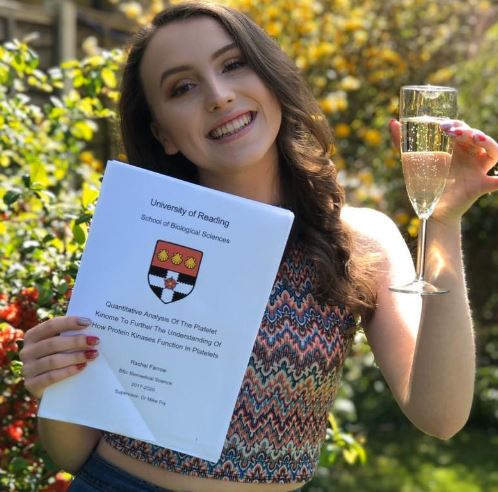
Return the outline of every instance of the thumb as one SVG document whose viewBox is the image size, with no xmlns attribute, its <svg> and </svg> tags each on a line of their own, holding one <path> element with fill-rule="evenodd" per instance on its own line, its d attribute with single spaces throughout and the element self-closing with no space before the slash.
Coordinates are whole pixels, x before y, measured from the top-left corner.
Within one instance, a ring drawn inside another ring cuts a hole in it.
<svg viewBox="0 0 498 492">
<path fill-rule="evenodd" d="M 398 149 L 400 148 L 400 135 L 401 125 L 397 120 L 393 119 L 389 122 L 389 128 L 393 145 Z"/>
</svg>

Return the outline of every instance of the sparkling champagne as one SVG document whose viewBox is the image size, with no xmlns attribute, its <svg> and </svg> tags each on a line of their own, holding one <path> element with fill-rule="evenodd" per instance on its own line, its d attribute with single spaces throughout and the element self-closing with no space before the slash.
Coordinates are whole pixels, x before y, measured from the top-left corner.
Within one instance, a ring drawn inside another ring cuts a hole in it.
<svg viewBox="0 0 498 492">
<path fill-rule="evenodd" d="M 440 128 L 441 123 L 457 117 L 457 91 L 450 87 L 425 85 L 413 86 L 402 86 L 400 93 L 401 151 L 403 170 L 408 195 L 415 211 L 420 219 L 418 235 L 416 270 L 415 278 L 407 284 L 389 286 L 389 290 L 396 292 L 424 295 L 446 294 L 449 290 L 434 285 L 424 278 L 427 223 L 444 189 L 450 169 L 452 146 L 452 140 Z"/>
<path fill-rule="evenodd" d="M 450 169 L 452 143 L 450 137 L 441 130 L 440 125 L 445 119 L 436 117 L 422 116 L 421 117 L 401 118 L 402 129 L 401 144 L 403 171 L 407 190 L 409 198 L 415 211 L 420 218 L 428 218 L 432 213 L 443 191 Z"/>
</svg>

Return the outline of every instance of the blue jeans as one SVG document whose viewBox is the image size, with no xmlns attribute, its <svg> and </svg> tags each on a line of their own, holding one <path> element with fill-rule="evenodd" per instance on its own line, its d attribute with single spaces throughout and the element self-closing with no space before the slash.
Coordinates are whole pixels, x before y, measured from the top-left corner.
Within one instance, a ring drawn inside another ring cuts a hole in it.
<svg viewBox="0 0 498 492">
<path fill-rule="evenodd" d="M 169 492 L 173 491 L 155 485 L 132 475 L 109 462 L 94 452 L 93 452 L 76 476 L 67 492 Z"/>
<path fill-rule="evenodd" d="M 67 492 L 174 492 L 172 491 L 155 485 L 132 475 L 109 462 L 94 452 L 93 452 L 76 476 Z M 300 492 L 300 489 L 292 492 Z"/>
</svg>

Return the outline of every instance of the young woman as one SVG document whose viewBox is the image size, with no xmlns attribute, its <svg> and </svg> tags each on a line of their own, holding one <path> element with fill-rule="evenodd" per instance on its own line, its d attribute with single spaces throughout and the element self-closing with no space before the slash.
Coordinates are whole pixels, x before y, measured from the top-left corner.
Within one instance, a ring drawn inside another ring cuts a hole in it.
<svg viewBox="0 0 498 492">
<path fill-rule="evenodd" d="M 296 219 L 241 388 L 219 463 L 212 463 L 132 439 L 73 424 L 40 419 L 39 430 L 44 446 L 62 468 L 77 474 L 71 491 L 117 490 L 122 491 L 164 490 L 177 491 L 288 491 L 298 489 L 313 476 L 325 434 L 326 417 L 337 390 L 344 359 L 354 337 L 356 315 L 360 315 L 377 362 L 403 412 L 421 431 L 446 440 L 465 425 L 471 405 L 475 372 L 474 339 L 465 285 L 460 243 L 460 217 L 482 194 L 498 189 L 498 178 L 485 175 L 498 159 L 498 145 L 491 138 L 456 120 L 444 128 L 455 140 L 451 179 L 429 224 L 427 278 L 452 291 L 436 298 L 392 293 L 388 287 L 414 277 L 413 261 L 397 228 L 386 216 L 373 210 L 344 207 L 344 197 L 328 154 L 332 139 L 325 118 L 295 68 L 277 45 L 244 15 L 226 7 L 190 3 L 168 8 L 134 39 L 123 76 L 121 108 L 122 137 L 130 163 L 227 192 L 294 210 Z M 87 327 L 90 320 L 62 317 L 46 321 L 27 332 L 22 357 L 27 388 L 38 398 L 47 386 L 77 373 L 98 354 L 98 339 L 86 336 L 60 337 L 61 332 Z M 399 144 L 399 123 L 390 123 L 394 142 Z"/>
</svg>

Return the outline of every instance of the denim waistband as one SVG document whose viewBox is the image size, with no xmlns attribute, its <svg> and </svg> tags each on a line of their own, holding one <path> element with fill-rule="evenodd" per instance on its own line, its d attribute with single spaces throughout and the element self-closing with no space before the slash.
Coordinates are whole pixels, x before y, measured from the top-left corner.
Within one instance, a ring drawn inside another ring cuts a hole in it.
<svg viewBox="0 0 498 492">
<path fill-rule="evenodd" d="M 94 451 L 76 476 L 67 492 L 170 492 L 174 491 L 158 486 L 132 475 L 120 468 L 109 462 Z"/>
<path fill-rule="evenodd" d="M 76 476 L 67 492 L 175 492 L 150 483 L 132 475 L 111 463 L 95 452 L 93 452 Z M 301 492 L 300 488 L 292 492 Z"/>
</svg>

